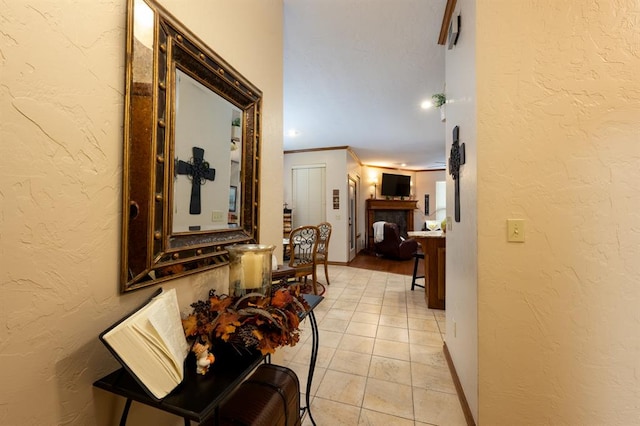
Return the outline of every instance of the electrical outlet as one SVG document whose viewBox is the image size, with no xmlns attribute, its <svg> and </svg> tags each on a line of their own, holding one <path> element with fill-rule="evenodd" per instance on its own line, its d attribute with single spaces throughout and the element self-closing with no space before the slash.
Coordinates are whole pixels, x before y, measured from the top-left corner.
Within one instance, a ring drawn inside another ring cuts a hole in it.
<svg viewBox="0 0 640 426">
<path fill-rule="evenodd" d="M 507 239 L 508 242 L 525 242 L 525 236 L 524 219 L 507 219 L 507 230 L 508 234 Z"/>
<path fill-rule="evenodd" d="M 224 218 L 223 213 L 222 211 L 212 211 L 212 222 L 218 223 L 220 222 L 224 222 Z"/>
</svg>

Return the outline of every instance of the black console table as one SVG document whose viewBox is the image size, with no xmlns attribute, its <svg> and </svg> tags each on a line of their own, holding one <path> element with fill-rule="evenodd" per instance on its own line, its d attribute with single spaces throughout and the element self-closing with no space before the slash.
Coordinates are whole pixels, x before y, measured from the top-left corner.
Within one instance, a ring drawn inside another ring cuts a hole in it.
<svg viewBox="0 0 640 426">
<path fill-rule="evenodd" d="M 127 398 L 120 422 L 121 426 L 125 425 L 132 400 L 183 417 L 186 426 L 192 421 L 201 422 L 208 420 L 218 424 L 218 407 L 249 374 L 262 362 L 270 360 L 258 351 L 239 355 L 230 349 L 216 353 L 216 360 L 206 375 L 198 375 L 195 370 L 195 359 L 192 354 L 187 358 L 184 381 L 167 396 L 159 401 L 152 399 L 123 367 L 93 383 L 94 386 Z M 310 396 L 311 384 L 317 358 L 319 334 L 313 309 L 323 300 L 322 296 L 304 294 L 304 298 L 310 306 L 310 310 L 301 316 L 301 320 L 309 316 L 312 333 L 312 350 L 306 389 L 306 406 L 302 408 L 302 415 L 308 414 L 312 424 L 316 425 L 310 410 Z"/>
</svg>

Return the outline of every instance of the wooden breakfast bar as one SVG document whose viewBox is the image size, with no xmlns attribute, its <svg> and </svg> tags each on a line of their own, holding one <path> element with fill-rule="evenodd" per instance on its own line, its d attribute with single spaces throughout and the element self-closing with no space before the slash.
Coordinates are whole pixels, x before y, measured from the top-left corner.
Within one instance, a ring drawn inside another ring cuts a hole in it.
<svg viewBox="0 0 640 426">
<path fill-rule="evenodd" d="M 428 308 L 435 309 L 445 309 L 445 293 L 446 287 L 445 283 L 446 261 L 446 242 L 445 233 L 441 231 L 409 231 L 408 235 L 419 242 L 425 257 L 424 262 L 425 292 L 425 298 Z"/>
</svg>

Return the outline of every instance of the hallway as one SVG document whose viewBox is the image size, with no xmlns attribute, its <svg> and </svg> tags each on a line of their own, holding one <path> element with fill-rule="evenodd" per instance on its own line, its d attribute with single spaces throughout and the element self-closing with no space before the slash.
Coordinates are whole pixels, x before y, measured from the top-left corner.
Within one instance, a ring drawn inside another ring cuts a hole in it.
<svg viewBox="0 0 640 426">
<path fill-rule="evenodd" d="M 324 295 L 326 299 L 314 310 L 320 329 L 318 361 L 312 385 L 312 412 L 317 425 L 416 425 L 466 425 L 465 420 L 442 349 L 445 323 L 444 311 L 430 310 L 425 306 L 423 290 L 410 291 L 411 276 L 333 265 L 329 267 L 331 282 Z M 305 330 L 298 345 L 281 349 L 284 354 L 284 363 L 298 373 L 304 392 L 311 349 L 310 333 Z M 300 325 L 304 329 L 309 327 L 308 321 Z M 303 425 L 312 424 L 307 416 Z M 320 281 L 325 282 L 321 273 Z"/>
</svg>

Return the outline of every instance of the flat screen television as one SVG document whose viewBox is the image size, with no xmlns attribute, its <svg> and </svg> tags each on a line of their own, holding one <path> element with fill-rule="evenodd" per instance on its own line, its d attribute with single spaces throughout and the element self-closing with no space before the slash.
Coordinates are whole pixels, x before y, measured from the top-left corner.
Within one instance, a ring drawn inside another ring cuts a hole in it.
<svg viewBox="0 0 640 426">
<path fill-rule="evenodd" d="M 411 177 L 409 176 L 384 173 L 382 174 L 381 191 L 381 196 L 398 197 L 409 197 L 411 190 Z"/>
</svg>

